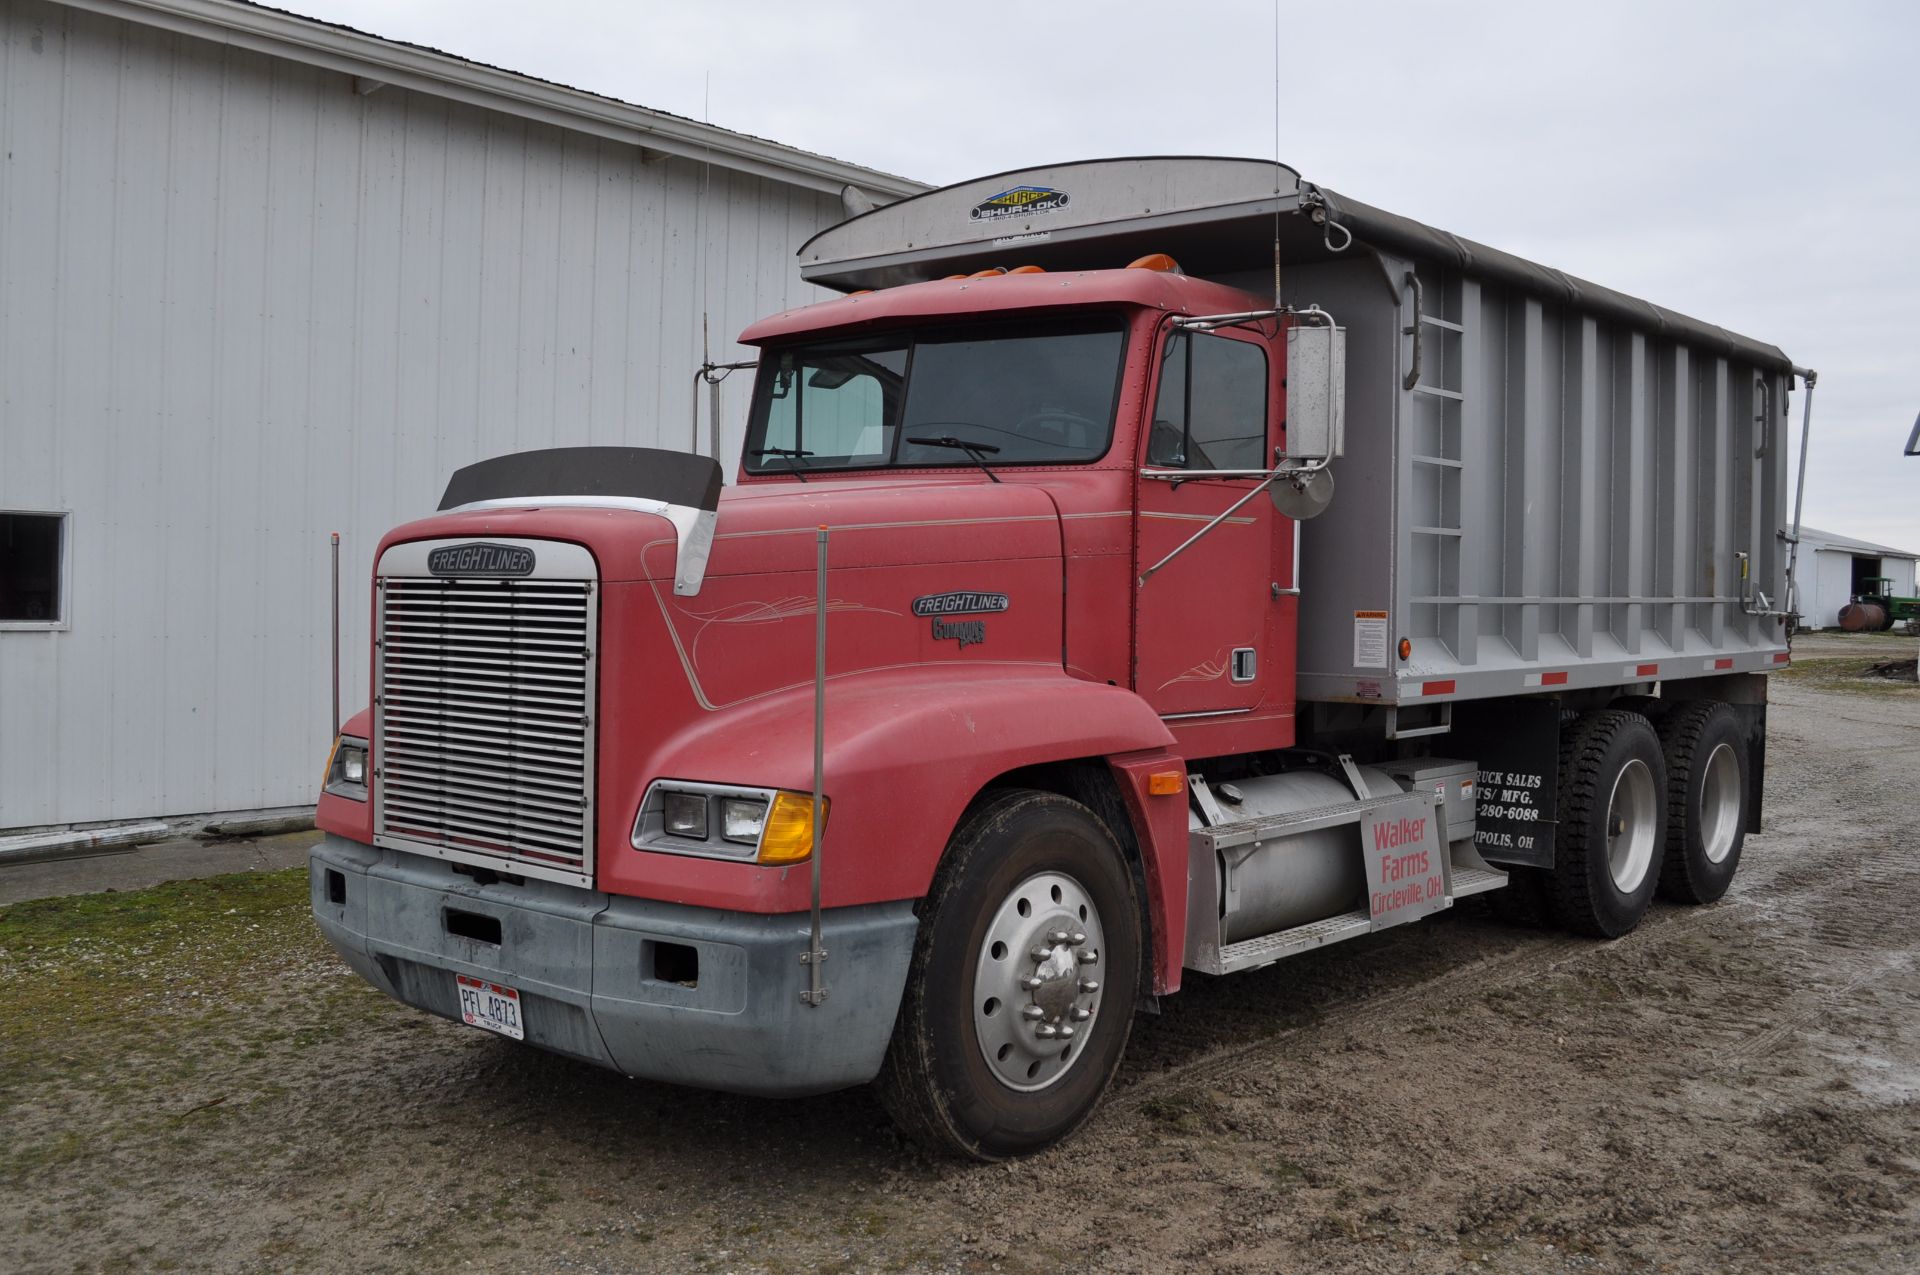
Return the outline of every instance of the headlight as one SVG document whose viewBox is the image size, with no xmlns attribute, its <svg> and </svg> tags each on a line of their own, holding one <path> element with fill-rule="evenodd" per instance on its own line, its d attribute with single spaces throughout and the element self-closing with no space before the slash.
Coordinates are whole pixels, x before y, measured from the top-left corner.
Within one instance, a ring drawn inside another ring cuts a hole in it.
<svg viewBox="0 0 1920 1275">
<path fill-rule="evenodd" d="M 631 842 L 636 849 L 758 863 L 763 865 L 800 863 L 811 857 L 813 842 L 813 806 L 810 794 L 681 781 L 661 781 L 650 787 L 635 821 Z M 823 819 L 827 804 L 823 799 Z"/>
<path fill-rule="evenodd" d="M 664 793 L 664 828 L 670 835 L 704 841 L 708 835 L 708 798 L 703 794 L 675 792 Z"/>
<path fill-rule="evenodd" d="M 368 745 L 366 740 L 341 735 L 336 742 L 330 758 L 323 786 L 324 791 L 330 794 L 362 802 L 367 801 Z"/>
<path fill-rule="evenodd" d="M 722 835 L 726 840 L 744 844 L 757 844 L 762 833 L 769 804 L 763 799 L 726 797 L 721 799 L 722 819 Z"/>
</svg>

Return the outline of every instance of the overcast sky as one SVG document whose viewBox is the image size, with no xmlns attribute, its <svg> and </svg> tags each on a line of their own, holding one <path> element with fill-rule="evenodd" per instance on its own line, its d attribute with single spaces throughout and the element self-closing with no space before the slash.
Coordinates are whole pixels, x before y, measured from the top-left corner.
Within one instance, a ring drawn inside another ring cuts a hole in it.
<svg viewBox="0 0 1920 1275">
<path fill-rule="evenodd" d="M 1909 0 L 1779 3 L 1616 0 L 1600 4 L 1281 1 L 1281 159 L 1316 183 L 1775 344 L 1818 373 L 1806 523 L 1920 551 L 1920 460 L 1899 455 L 1920 406 L 1920 8 Z M 598 0 L 281 0 L 300 12 L 938 184 L 1035 163 L 1113 155 L 1172 153 L 1273 155 L 1273 1 L 951 3 L 634 3 Z"/>
</svg>

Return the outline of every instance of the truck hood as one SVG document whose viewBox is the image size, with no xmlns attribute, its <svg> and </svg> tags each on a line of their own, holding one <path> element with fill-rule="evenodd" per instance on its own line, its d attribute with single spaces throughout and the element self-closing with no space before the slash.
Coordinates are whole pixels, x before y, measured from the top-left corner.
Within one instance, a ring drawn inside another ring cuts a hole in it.
<svg viewBox="0 0 1920 1275">
<path fill-rule="evenodd" d="M 809 484 L 759 485 L 729 488 L 721 497 L 715 536 L 706 574 L 710 577 L 815 570 L 818 528 L 829 528 L 831 568 L 931 567 L 946 563 L 1058 557 L 1062 551 L 1058 513 L 1048 494 L 1035 487 L 974 481 L 900 483 L 817 481 Z M 645 554 L 648 578 L 672 579 L 671 554 Z"/>
</svg>

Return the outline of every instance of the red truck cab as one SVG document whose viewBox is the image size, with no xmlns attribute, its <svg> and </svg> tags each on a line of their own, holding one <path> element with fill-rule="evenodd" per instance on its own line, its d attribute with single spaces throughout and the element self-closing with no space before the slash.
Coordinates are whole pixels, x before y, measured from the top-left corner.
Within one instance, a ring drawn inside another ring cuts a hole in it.
<svg viewBox="0 0 1920 1275">
<path fill-rule="evenodd" d="M 1283 439 L 1286 340 L 1277 318 L 1211 332 L 1176 329 L 1174 319 L 1258 310 L 1255 297 L 1160 267 L 942 280 L 825 302 L 756 323 L 741 339 L 763 350 L 745 460 L 692 546 L 676 522 L 698 521 L 697 504 L 538 490 L 454 504 L 383 539 L 375 573 L 374 708 L 346 725 L 371 783 L 331 785 L 320 804 L 313 905 L 329 936 L 360 974 L 399 999 L 643 1077 L 756 1093 L 801 1094 L 873 1080 L 887 1058 L 924 908 L 945 852 L 996 790 L 1054 797 L 1015 815 L 1048 827 L 1099 810 L 1104 820 L 1066 831 L 1120 851 L 1102 901 L 1069 870 L 1031 902 L 1054 920 L 1016 918 L 1024 980 L 1061 964 L 1046 936 L 1099 926 L 1106 942 L 1073 947 L 1070 987 L 1039 1023 L 1066 1034 L 1017 1038 L 1009 1078 L 1075 1092 L 1064 1107 L 996 1149 L 1017 1150 L 1079 1121 L 1111 1069 L 1103 1060 L 1076 1068 L 1075 1035 L 1116 1059 L 1137 994 L 1178 988 L 1186 902 L 1186 759 L 1283 747 L 1293 742 L 1291 525 L 1265 499 L 1247 502 L 1144 588 L 1137 578 L 1252 489 Z M 811 788 L 816 529 L 830 532 L 822 896 L 829 998 L 803 1005 L 810 878 L 803 840 L 769 857 L 762 824 Z M 487 549 L 521 575 L 482 575 Z M 475 1010 L 485 995 L 510 1023 Z M 705 560 L 688 588 L 689 551 Z"/>
</svg>

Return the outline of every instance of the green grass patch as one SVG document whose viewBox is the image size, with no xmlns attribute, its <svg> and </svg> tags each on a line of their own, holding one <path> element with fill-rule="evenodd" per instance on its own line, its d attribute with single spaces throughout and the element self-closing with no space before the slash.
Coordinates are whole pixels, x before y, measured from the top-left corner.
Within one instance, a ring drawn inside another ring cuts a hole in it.
<svg viewBox="0 0 1920 1275">
<path fill-rule="evenodd" d="M 1903 652 L 1880 645 L 1869 654 L 1840 656 L 1796 657 L 1793 663 L 1775 672 L 1772 676 L 1814 689 L 1880 697 L 1896 697 L 1920 695 L 1920 683 L 1873 675 L 1867 670 L 1887 660 L 1901 658 Z M 1912 650 L 1912 642 L 1907 642 L 1908 652 Z"/>
</svg>

